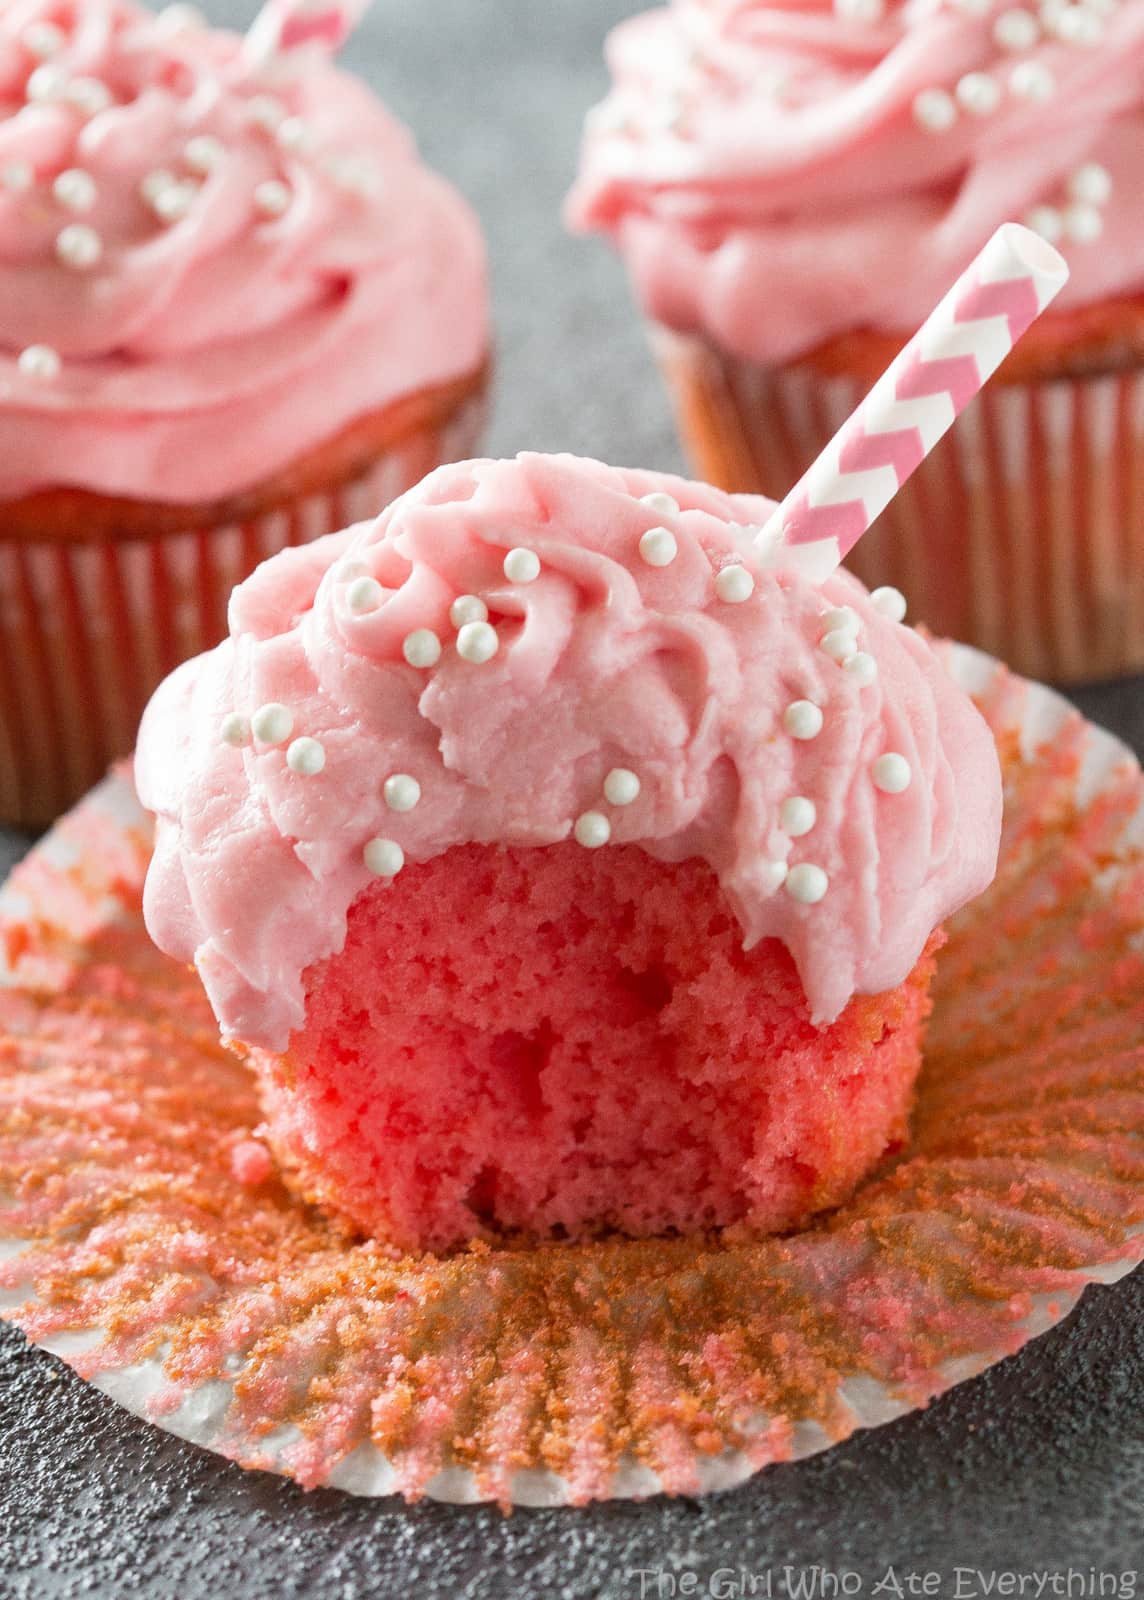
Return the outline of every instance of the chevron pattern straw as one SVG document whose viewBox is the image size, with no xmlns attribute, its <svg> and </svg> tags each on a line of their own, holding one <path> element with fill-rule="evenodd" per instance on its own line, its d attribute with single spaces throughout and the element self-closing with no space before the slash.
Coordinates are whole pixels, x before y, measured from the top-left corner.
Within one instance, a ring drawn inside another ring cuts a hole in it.
<svg viewBox="0 0 1144 1600">
<path fill-rule="evenodd" d="M 243 55 L 250 66 L 262 65 L 305 47 L 312 47 L 325 56 L 334 56 L 368 6 L 369 0 L 266 0 L 246 34 Z"/>
<path fill-rule="evenodd" d="M 819 582 L 834 570 L 1064 285 L 1069 270 L 1061 255 L 1038 235 L 1016 224 L 1005 224 L 995 234 L 760 531 L 755 545 L 767 566 L 790 566 Z"/>
</svg>

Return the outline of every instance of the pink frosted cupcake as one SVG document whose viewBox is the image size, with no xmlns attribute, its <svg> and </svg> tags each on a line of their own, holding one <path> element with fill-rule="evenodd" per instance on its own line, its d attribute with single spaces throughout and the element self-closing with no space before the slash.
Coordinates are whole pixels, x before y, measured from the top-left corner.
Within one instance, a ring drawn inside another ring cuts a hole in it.
<svg viewBox="0 0 1144 1600">
<path fill-rule="evenodd" d="M 929 624 L 993 651 L 1027 674 L 1081 680 L 1144 667 L 1144 454 L 1140 421 L 1144 379 L 1144 8 L 1137 4 L 964 4 L 839 0 L 833 9 L 814 0 L 681 0 L 624 24 L 609 41 L 615 89 L 590 122 L 570 214 L 575 226 L 606 231 L 623 254 L 671 386 L 682 433 L 698 471 L 727 488 L 781 495 L 796 481 L 943 293 L 1002 222 L 1020 218 L 1062 248 L 1072 272 L 1067 289 L 854 553 L 853 568 L 868 582 L 903 586 Z"/>
<path fill-rule="evenodd" d="M 443 459 L 472 452 L 484 385 L 488 339 L 484 255 L 478 225 L 459 196 L 418 161 L 411 139 L 363 86 L 311 52 L 261 63 L 236 34 L 205 29 L 175 7 L 157 17 L 126 0 L 20 0 L 0 17 L 0 750 L 0 818 L 29 825 L 46 821 L 130 748 L 146 696 L 175 663 L 221 638 L 230 588 L 264 556 L 371 512 Z"/>
<path fill-rule="evenodd" d="M 906 1133 L 935 944 L 943 918 L 987 885 L 996 864 L 1001 802 L 997 755 L 987 727 L 925 640 L 897 620 L 899 609 L 842 573 L 820 585 L 758 559 L 753 535 L 772 507 L 702 486 L 564 456 L 443 467 L 373 521 L 272 560 L 234 593 L 227 641 L 174 673 L 147 708 L 135 766 L 140 795 L 159 821 L 143 909 L 157 944 L 198 969 L 225 1037 L 246 1054 L 260 1082 L 268 1135 L 288 1182 L 356 1229 L 405 1248 L 444 1249 L 476 1236 L 579 1237 L 613 1227 L 634 1235 L 738 1224 L 759 1232 L 792 1227 L 841 1200 Z"/>
</svg>

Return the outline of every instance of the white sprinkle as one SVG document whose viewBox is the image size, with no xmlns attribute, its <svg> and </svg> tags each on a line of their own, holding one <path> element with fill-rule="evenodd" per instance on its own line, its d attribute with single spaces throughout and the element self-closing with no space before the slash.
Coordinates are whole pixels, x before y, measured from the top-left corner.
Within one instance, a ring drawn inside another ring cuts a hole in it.
<svg viewBox="0 0 1144 1600">
<path fill-rule="evenodd" d="M 484 601 L 477 596 L 470 594 L 466 594 L 458 597 L 451 605 L 449 614 L 452 625 L 458 629 L 469 623 L 488 620 L 488 608 Z"/>
<path fill-rule="evenodd" d="M 377 611 L 384 601 L 385 592 L 381 584 L 371 576 L 361 576 L 353 579 L 346 592 L 346 602 L 351 612 L 359 615 Z"/>
<path fill-rule="evenodd" d="M 303 152 L 314 144 L 312 131 L 302 118 L 295 116 L 288 116 L 277 125 L 275 132 L 276 141 L 282 149 L 293 152 Z"/>
<path fill-rule="evenodd" d="M 1101 237 L 1104 227 L 1104 219 L 1101 211 L 1097 206 L 1081 203 L 1075 203 L 1067 207 L 1063 215 L 1063 225 L 1065 237 L 1072 243 L 1081 244 L 1091 244 Z"/>
<path fill-rule="evenodd" d="M 102 239 L 95 229 L 86 224 L 74 223 L 65 227 L 56 237 L 55 252 L 60 263 L 76 270 L 86 270 L 96 265 L 102 256 Z"/>
<path fill-rule="evenodd" d="M 639 540 L 639 554 L 647 565 L 658 568 L 666 567 L 675 559 L 678 549 L 675 537 L 671 531 L 664 527 L 655 527 L 645 532 Z"/>
<path fill-rule="evenodd" d="M 958 103 L 973 116 L 985 116 L 991 114 L 1001 101 L 1001 87 L 987 72 L 973 72 L 963 76 L 956 85 L 955 93 Z"/>
<path fill-rule="evenodd" d="M 640 780 L 636 773 L 626 768 L 618 767 L 610 770 L 605 778 L 603 786 L 605 797 L 610 804 L 621 807 L 631 804 L 638 798 L 641 790 Z"/>
<path fill-rule="evenodd" d="M 1021 52 L 1032 48 L 1039 38 L 1040 30 L 1037 19 L 1027 10 L 1015 8 L 1000 12 L 993 25 L 993 40 L 1000 49 L 1014 53 Z"/>
<path fill-rule="evenodd" d="M 64 98 L 85 116 L 93 117 L 109 107 L 114 102 L 111 92 L 103 82 L 96 78 L 88 76 L 80 76 L 69 82 L 64 93 Z"/>
<path fill-rule="evenodd" d="M 1064 232 L 1064 222 L 1060 210 L 1050 205 L 1037 205 L 1025 215 L 1025 225 L 1053 245 L 1062 239 Z"/>
<path fill-rule="evenodd" d="M 63 99 L 67 91 L 68 85 L 67 75 L 60 66 L 50 63 L 44 63 L 33 70 L 29 76 L 25 86 L 25 95 L 28 102 L 47 103 Z"/>
<path fill-rule="evenodd" d="M 26 347 L 20 354 L 18 361 L 19 370 L 27 376 L 40 380 L 51 381 L 58 377 L 61 370 L 61 359 L 57 351 L 48 345 L 38 344 Z"/>
<path fill-rule="evenodd" d="M 1073 172 L 1067 183 L 1068 194 L 1073 200 L 1091 205 L 1100 206 L 1106 205 L 1112 193 L 1112 178 L 1106 167 L 1096 162 L 1090 162 L 1082 165 Z"/>
<path fill-rule="evenodd" d="M 783 715 L 784 727 L 791 736 L 799 740 L 809 740 L 815 738 L 821 730 L 824 722 L 823 712 L 817 705 L 807 700 L 797 700 L 788 705 Z"/>
<path fill-rule="evenodd" d="M 290 738 L 294 725 L 293 715 L 287 706 L 279 702 L 269 702 L 258 708 L 251 717 L 251 727 L 253 735 L 259 742 L 269 746 L 281 745 Z"/>
<path fill-rule="evenodd" d="M 404 865 L 404 850 L 395 840 L 375 836 L 367 842 L 363 849 L 363 860 L 368 871 L 375 876 L 386 878 L 396 877 Z"/>
<path fill-rule="evenodd" d="M 202 12 L 194 5 L 182 3 L 173 3 L 163 8 L 155 17 L 155 27 L 161 33 L 169 36 L 179 32 L 203 26 L 205 20 Z"/>
<path fill-rule="evenodd" d="M 878 667 L 876 659 L 869 652 L 859 651 L 846 659 L 843 663 L 843 670 L 856 681 L 859 687 L 867 687 L 873 683 L 878 675 Z"/>
<path fill-rule="evenodd" d="M 503 569 L 506 579 L 513 583 L 526 584 L 533 582 L 539 576 L 541 564 L 537 555 L 529 549 L 519 547 L 510 550 L 504 558 Z"/>
<path fill-rule="evenodd" d="M 715 589 L 719 599 L 727 603 L 735 604 L 744 602 L 750 598 L 754 591 L 755 581 L 748 569 L 740 564 L 732 564 L 721 569 L 715 577 Z"/>
<path fill-rule="evenodd" d="M 601 847 L 609 841 L 611 834 L 611 825 L 608 819 L 603 813 L 596 811 L 588 811 L 583 813 L 575 820 L 574 835 L 577 841 L 586 848 L 593 849 Z"/>
<path fill-rule="evenodd" d="M 828 632 L 819 640 L 819 649 L 836 661 L 845 662 L 856 653 L 856 634 L 850 630 L 843 628 Z"/>
<path fill-rule="evenodd" d="M 678 503 L 671 495 L 661 491 L 655 491 L 640 497 L 640 503 L 657 515 L 679 515 L 680 507 Z"/>
<path fill-rule="evenodd" d="M 191 138 L 184 147 L 183 158 L 187 166 L 193 171 L 201 175 L 205 175 L 215 170 L 224 162 L 228 154 L 226 145 L 217 137 L 207 134 L 201 134 Z"/>
<path fill-rule="evenodd" d="M 159 219 L 167 224 L 179 221 L 189 213 L 199 193 L 199 186 L 191 180 L 174 182 L 159 188 L 151 202 L 152 208 Z"/>
<path fill-rule="evenodd" d="M 1010 74 L 1009 81 L 1010 90 L 1015 96 L 1037 103 L 1044 103 L 1052 99 L 1056 92 L 1056 80 L 1049 68 L 1042 62 L 1029 60 L 1019 63 Z"/>
<path fill-rule="evenodd" d="M 896 752 L 887 752 L 876 758 L 871 767 L 871 776 L 876 789 L 888 794 L 898 794 L 904 792 L 910 784 L 912 775 L 910 764 L 904 756 Z"/>
<path fill-rule="evenodd" d="M 881 20 L 885 13 L 884 0 L 834 0 L 834 9 L 836 16 L 843 20 L 869 24 L 875 23 Z"/>
<path fill-rule="evenodd" d="M 254 124 L 268 131 L 274 131 L 287 116 L 286 109 L 280 100 L 270 94 L 256 94 L 247 101 L 247 114 Z"/>
<path fill-rule="evenodd" d="M 907 612 L 907 601 L 901 591 L 892 586 L 881 586 L 873 591 L 870 596 L 871 602 L 880 615 L 894 622 L 902 622 Z"/>
<path fill-rule="evenodd" d="M 492 659 L 497 653 L 499 646 L 499 639 L 495 628 L 486 621 L 472 621 L 464 624 L 459 631 L 456 643 L 456 649 L 459 656 L 468 662 L 475 664 L 483 664 Z"/>
<path fill-rule="evenodd" d="M 380 176 L 374 164 L 365 156 L 340 153 L 325 158 L 323 166 L 334 183 L 347 191 L 360 195 L 372 195 L 380 189 Z"/>
<path fill-rule="evenodd" d="M 804 836 L 814 827 L 817 816 L 815 802 L 803 796 L 792 796 L 784 800 L 780 809 L 780 820 L 783 831 L 793 838 Z"/>
<path fill-rule="evenodd" d="M 1051 31 L 1064 43 L 1083 47 L 1094 47 L 1102 42 L 1106 29 L 1103 18 L 1081 5 L 1070 5 L 1061 11 L 1054 19 Z"/>
<path fill-rule="evenodd" d="M 153 169 L 142 178 L 139 185 L 139 193 L 144 202 L 150 206 L 154 205 L 160 193 L 179 182 L 175 175 L 167 169 Z"/>
<path fill-rule="evenodd" d="M 323 770 L 326 760 L 324 748 L 320 742 L 314 738 L 303 736 L 293 741 L 288 748 L 286 758 L 287 764 L 292 771 L 305 776 L 315 776 Z"/>
<path fill-rule="evenodd" d="M 265 217 L 275 218 L 281 216 L 289 209 L 292 197 L 292 191 L 286 183 L 280 180 L 271 179 L 257 184 L 253 194 L 253 202 L 256 210 Z"/>
<path fill-rule="evenodd" d="M 399 813 L 404 813 L 413 809 L 418 803 L 421 797 L 421 787 L 418 781 L 409 774 L 398 773 L 388 777 L 383 786 L 383 794 L 385 802 L 390 809 Z"/>
<path fill-rule="evenodd" d="M 14 193 L 22 193 L 30 189 L 34 180 L 33 168 L 25 161 L 12 161 L 4 164 L 0 172 L 0 182 L 7 191 Z"/>
<path fill-rule="evenodd" d="M 842 606 L 829 609 L 822 617 L 821 622 L 825 633 L 842 630 L 857 633 L 860 626 L 860 619 L 856 611 L 851 606 Z"/>
<path fill-rule="evenodd" d="M 436 664 L 441 654 L 441 646 L 438 635 L 425 627 L 413 631 L 405 637 L 402 648 L 404 658 L 410 665 L 420 668 L 430 668 Z"/>
<path fill-rule="evenodd" d="M 952 97 L 944 89 L 933 87 L 921 91 L 915 96 L 912 107 L 913 120 L 926 131 L 937 133 L 946 131 L 953 127 L 957 120 L 957 107 Z"/>
<path fill-rule="evenodd" d="M 52 186 L 52 192 L 57 203 L 69 210 L 77 212 L 86 212 L 94 206 L 97 196 L 95 181 L 89 172 L 76 168 L 63 170 L 55 179 Z"/>
<path fill-rule="evenodd" d="M 341 583 L 348 583 L 358 578 L 370 575 L 368 565 L 361 559 L 347 557 L 338 562 L 334 570 L 335 581 Z"/>
<path fill-rule="evenodd" d="M 815 904 L 822 900 L 828 890 L 829 882 L 827 875 L 821 867 L 808 863 L 801 863 L 789 869 L 785 879 L 785 887 L 788 894 L 795 900 L 803 904 Z"/>
<path fill-rule="evenodd" d="M 31 23 L 23 29 L 20 35 L 21 42 L 27 51 L 41 60 L 45 60 L 57 54 L 66 44 L 66 34 L 57 24 L 45 20 Z"/>
<path fill-rule="evenodd" d="M 228 745 L 238 748 L 249 745 L 252 737 L 251 721 L 236 711 L 223 717 L 219 730 L 222 741 Z"/>
</svg>

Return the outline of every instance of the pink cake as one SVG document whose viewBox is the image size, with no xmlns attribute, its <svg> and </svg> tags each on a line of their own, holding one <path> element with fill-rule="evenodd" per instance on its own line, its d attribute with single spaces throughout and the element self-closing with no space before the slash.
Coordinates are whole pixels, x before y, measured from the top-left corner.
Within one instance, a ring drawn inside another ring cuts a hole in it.
<svg viewBox="0 0 1144 1600">
<path fill-rule="evenodd" d="M 476 1236 L 578 1237 L 612 1227 L 634 1235 L 739 1224 L 760 1232 L 795 1226 L 844 1198 L 906 1131 L 937 928 L 992 878 L 1002 803 L 995 744 L 926 641 L 902 624 L 900 595 L 871 595 L 842 573 L 816 583 L 758 549 L 769 502 L 563 456 L 443 467 L 372 522 L 271 560 L 234 593 L 228 641 L 173 674 L 150 704 L 140 736 L 136 777 L 159 828 L 144 904 L 151 936 L 173 956 L 196 963 L 225 1037 L 247 1054 L 261 1082 L 269 1139 L 289 1182 L 355 1228 L 401 1247 L 443 1249 Z"/>
</svg>

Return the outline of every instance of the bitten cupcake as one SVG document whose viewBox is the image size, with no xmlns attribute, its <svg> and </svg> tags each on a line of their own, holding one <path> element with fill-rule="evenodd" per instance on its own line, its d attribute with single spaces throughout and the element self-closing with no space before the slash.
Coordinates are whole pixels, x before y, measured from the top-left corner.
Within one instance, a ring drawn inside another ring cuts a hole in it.
<svg viewBox="0 0 1144 1600">
<path fill-rule="evenodd" d="M 0 817 L 28 825 L 45 822 L 130 747 L 148 693 L 175 664 L 222 637 L 229 591 L 262 557 L 374 511 L 441 461 L 471 452 L 479 420 L 488 338 L 484 253 L 478 226 L 462 198 L 418 161 L 411 139 L 365 88 L 311 47 L 267 56 L 235 34 L 206 29 L 182 6 L 154 15 L 125 0 L 19 0 L 0 15 L 0 720 Z"/>
<path fill-rule="evenodd" d="M 1061 247 L 1072 269 L 1068 289 L 863 542 L 852 563 L 866 581 L 904 586 L 928 623 L 973 641 L 1033 675 L 1081 680 L 1144 666 L 1144 446 L 1140 427 L 1144 341 L 1144 8 L 1135 3 L 901 4 L 681 0 L 621 26 L 609 42 L 615 89 L 591 119 L 569 215 L 576 226 L 609 232 L 624 256 L 674 394 L 682 433 L 698 470 L 727 487 L 781 495 L 809 464 L 930 306 L 1001 222 L 1019 217 Z"/>
<path fill-rule="evenodd" d="M 406 1249 L 446 1249 L 478 1236 L 581 1237 L 611 1228 L 638 1235 L 736 1225 L 760 1232 L 791 1228 L 840 1201 L 906 1134 L 934 953 L 943 919 L 989 884 L 996 864 L 1002 802 L 996 748 L 986 724 L 925 639 L 903 624 L 900 594 L 870 594 L 843 572 L 816 583 L 757 537 L 773 506 L 692 483 L 566 456 L 444 466 L 376 519 L 266 562 L 231 598 L 229 638 L 167 679 L 145 712 L 135 766 L 140 796 L 159 821 L 143 912 L 159 947 L 197 967 L 225 1038 L 246 1056 L 260 1083 L 268 1138 L 290 1184 L 355 1229 Z"/>
</svg>

